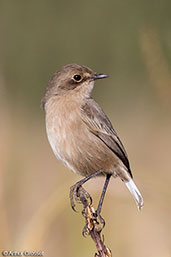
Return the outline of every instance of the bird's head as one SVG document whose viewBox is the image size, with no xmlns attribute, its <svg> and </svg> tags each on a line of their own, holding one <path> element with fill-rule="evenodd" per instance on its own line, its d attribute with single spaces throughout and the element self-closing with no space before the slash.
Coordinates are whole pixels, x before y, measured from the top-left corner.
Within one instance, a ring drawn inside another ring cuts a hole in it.
<svg viewBox="0 0 171 257">
<path fill-rule="evenodd" d="M 82 97 L 90 97 L 94 84 L 95 80 L 104 78 L 108 77 L 108 75 L 99 73 L 100 74 L 96 73 L 89 68 L 88 67 L 76 64 L 71 64 L 64 66 L 58 71 L 54 73 L 48 84 L 45 95 L 42 100 L 42 105 L 43 107 L 50 98 L 56 96 L 61 96 L 65 94 L 76 94 Z"/>
</svg>

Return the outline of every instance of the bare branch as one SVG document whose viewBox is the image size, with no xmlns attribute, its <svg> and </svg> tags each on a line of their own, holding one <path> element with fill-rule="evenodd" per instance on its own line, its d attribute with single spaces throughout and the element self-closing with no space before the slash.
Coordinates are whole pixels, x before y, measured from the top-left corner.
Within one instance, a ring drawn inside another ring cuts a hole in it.
<svg viewBox="0 0 171 257">
<path fill-rule="evenodd" d="M 83 235 L 86 236 L 90 235 L 94 242 L 98 251 L 98 255 L 96 252 L 95 257 L 110 257 L 113 255 L 112 254 L 111 250 L 107 247 L 105 246 L 104 241 L 104 236 L 101 236 L 101 233 L 104 227 L 105 222 L 104 221 L 101 216 L 98 217 L 92 205 L 92 202 L 89 202 L 85 195 L 85 191 L 81 186 L 78 192 L 79 198 L 81 203 L 83 204 L 84 208 L 82 213 L 85 219 L 85 222 L 86 224 L 83 230 Z"/>
</svg>

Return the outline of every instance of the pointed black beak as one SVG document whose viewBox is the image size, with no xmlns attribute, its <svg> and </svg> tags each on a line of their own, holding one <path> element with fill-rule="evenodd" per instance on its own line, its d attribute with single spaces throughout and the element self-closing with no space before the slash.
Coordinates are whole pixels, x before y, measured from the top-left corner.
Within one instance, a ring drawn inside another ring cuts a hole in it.
<svg viewBox="0 0 171 257">
<path fill-rule="evenodd" d="M 109 77 L 107 74 L 103 74 L 99 73 L 98 75 L 97 73 L 92 76 L 92 77 L 95 81 L 97 79 L 101 79 Z"/>
</svg>

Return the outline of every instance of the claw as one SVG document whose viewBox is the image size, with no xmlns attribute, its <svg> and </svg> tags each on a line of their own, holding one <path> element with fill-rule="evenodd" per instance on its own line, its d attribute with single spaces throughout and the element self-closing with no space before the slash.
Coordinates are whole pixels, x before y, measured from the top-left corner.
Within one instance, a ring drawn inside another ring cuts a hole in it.
<svg viewBox="0 0 171 257">
<path fill-rule="evenodd" d="M 98 217 L 100 221 L 100 222 L 102 225 L 102 230 L 105 226 L 105 221 L 99 213 Z"/>
<path fill-rule="evenodd" d="M 70 201 L 72 209 L 76 212 L 75 207 L 74 199 L 77 203 L 81 204 L 82 203 L 85 209 L 88 203 L 88 199 L 91 205 L 92 201 L 92 199 L 90 195 L 80 184 L 81 183 L 77 183 L 71 187 L 70 190 Z"/>
<path fill-rule="evenodd" d="M 70 199 L 71 207 L 73 210 L 73 211 L 77 212 L 75 208 L 74 198 L 75 192 L 75 188 L 73 185 L 70 189 Z"/>
<path fill-rule="evenodd" d="M 88 225 L 86 224 L 83 229 L 82 234 L 85 238 L 88 233 Z"/>
<path fill-rule="evenodd" d="M 71 205 L 72 210 L 77 213 L 78 212 L 75 208 L 75 204 L 73 205 Z"/>
</svg>

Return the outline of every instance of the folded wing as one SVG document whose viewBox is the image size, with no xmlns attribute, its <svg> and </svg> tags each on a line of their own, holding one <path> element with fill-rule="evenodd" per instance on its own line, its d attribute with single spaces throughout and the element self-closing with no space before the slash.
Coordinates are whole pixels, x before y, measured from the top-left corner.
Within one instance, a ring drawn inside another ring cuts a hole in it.
<svg viewBox="0 0 171 257">
<path fill-rule="evenodd" d="M 128 157 L 123 145 L 116 132 L 113 128 L 111 123 L 99 105 L 91 98 L 87 100 L 85 104 L 81 107 L 82 119 L 87 125 L 92 133 L 96 136 L 114 153 L 123 163 L 127 169 L 131 177 L 132 177 L 132 175 L 128 159 Z"/>
</svg>

